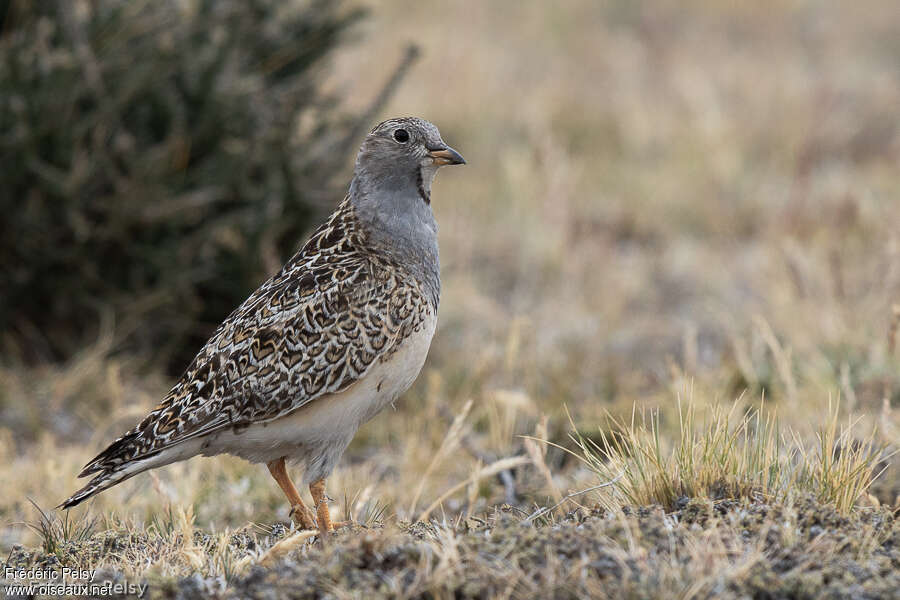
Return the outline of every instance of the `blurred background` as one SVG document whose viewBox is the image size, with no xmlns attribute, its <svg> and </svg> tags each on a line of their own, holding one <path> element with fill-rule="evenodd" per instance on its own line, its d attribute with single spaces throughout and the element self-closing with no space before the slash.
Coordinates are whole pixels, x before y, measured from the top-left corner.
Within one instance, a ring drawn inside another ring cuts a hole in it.
<svg viewBox="0 0 900 600">
<path fill-rule="evenodd" d="M 541 433 L 565 446 L 572 420 L 588 436 L 611 414 L 630 415 L 633 407 L 661 408 L 665 425 L 680 394 L 702 404 L 764 402 L 801 434 L 809 433 L 839 397 L 842 412 L 859 417 L 890 448 L 900 443 L 900 362 L 894 352 L 900 282 L 900 5 L 889 0 L 858 3 L 775 0 L 753 3 L 619 1 L 382 3 L 97 0 L 49 3 L 0 1 L 0 468 L 0 547 L 28 539 L 29 497 L 50 508 L 75 488 L 79 467 L 135 422 L 162 397 L 217 324 L 288 257 L 345 194 L 356 149 L 367 131 L 382 118 L 411 114 L 432 120 L 469 165 L 440 172 L 432 197 L 440 231 L 443 289 L 438 330 L 422 376 L 402 401 L 360 431 L 329 487 L 359 510 L 377 501 L 400 519 L 417 513 L 408 491 L 421 483 L 420 510 L 483 462 L 523 452 L 521 434 Z M 230 458 L 198 459 L 143 475 L 100 495 L 88 510 L 147 518 L 164 502 L 196 503 L 198 524 L 234 524 L 287 518 L 280 493 L 264 470 Z M 514 493 L 496 481 L 444 503 L 448 511 L 501 502 L 544 502 L 551 488 L 572 489 L 588 477 L 563 452 L 549 453 L 552 480 L 516 471 Z M 461 442 L 447 452 L 453 459 L 427 465 L 470 399 Z M 900 473 L 889 463 L 872 495 L 889 504 L 900 494 Z"/>
</svg>

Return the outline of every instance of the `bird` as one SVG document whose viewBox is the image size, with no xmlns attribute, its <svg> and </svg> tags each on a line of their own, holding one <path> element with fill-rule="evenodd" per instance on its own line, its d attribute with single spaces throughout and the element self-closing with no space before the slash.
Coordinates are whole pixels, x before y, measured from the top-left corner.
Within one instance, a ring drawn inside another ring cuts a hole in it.
<svg viewBox="0 0 900 600">
<path fill-rule="evenodd" d="M 366 136 L 357 155 L 348 193 L 330 216 L 278 272 L 268 279 L 222 322 L 166 396 L 145 418 L 106 448 L 85 466 L 78 476 L 92 479 L 57 507 L 67 509 L 141 472 L 196 456 L 234 455 L 255 463 L 264 463 L 291 505 L 290 517 L 299 527 L 326 533 L 334 530 L 327 503 L 325 482 L 359 428 L 409 389 L 421 371 L 435 331 L 441 289 L 437 229 L 431 203 L 432 182 L 439 167 L 466 164 L 461 154 L 444 142 L 437 127 L 423 118 L 405 117 L 383 120 Z M 286 462 L 300 464 L 313 501 L 312 509 L 304 503 L 286 468 Z"/>
</svg>

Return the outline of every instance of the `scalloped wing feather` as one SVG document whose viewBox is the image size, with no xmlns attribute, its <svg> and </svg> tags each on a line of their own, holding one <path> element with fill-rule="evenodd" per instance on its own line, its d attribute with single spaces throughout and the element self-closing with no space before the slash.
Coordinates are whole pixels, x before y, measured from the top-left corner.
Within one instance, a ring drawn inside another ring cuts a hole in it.
<svg viewBox="0 0 900 600">
<path fill-rule="evenodd" d="M 413 277 L 405 277 L 384 255 L 368 250 L 364 233 L 359 227 L 351 205 L 347 199 L 289 262 L 233 312 L 217 330 L 164 400 L 140 423 L 108 447 L 85 467 L 80 476 L 112 471 L 177 444 L 227 428 L 239 428 L 280 418 L 324 395 L 342 391 L 364 376 L 376 361 L 384 360 L 435 310 Z"/>
</svg>

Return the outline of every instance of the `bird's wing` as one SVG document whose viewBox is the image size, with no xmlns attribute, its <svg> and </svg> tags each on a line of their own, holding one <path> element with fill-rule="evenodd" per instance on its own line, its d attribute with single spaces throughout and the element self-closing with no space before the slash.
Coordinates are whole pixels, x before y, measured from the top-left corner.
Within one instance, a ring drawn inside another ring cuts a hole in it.
<svg viewBox="0 0 900 600">
<path fill-rule="evenodd" d="M 281 417 L 322 396 L 341 391 L 363 377 L 374 363 L 389 356 L 403 339 L 422 326 L 424 319 L 435 310 L 415 281 L 380 263 L 380 258 L 359 250 L 366 245 L 352 218 L 352 208 L 343 206 L 321 227 L 293 259 L 235 310 L 213 335 L 166 398 L 143 421 L 111 445 L 86 466 L 79 476 L 117 469 L 120 465 L 158 453 L 172 445 L 225 428 L 240 428 Z"/>
</svg>

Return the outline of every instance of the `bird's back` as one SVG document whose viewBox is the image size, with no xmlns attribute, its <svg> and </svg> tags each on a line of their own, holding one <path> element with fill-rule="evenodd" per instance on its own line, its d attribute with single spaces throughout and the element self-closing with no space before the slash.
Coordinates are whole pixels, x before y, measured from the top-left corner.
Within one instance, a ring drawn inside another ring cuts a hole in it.
<svg viewBox="0 0 900 600">
<path fill-rule="evenodd" d="M 105 480 L 137 461 L 145 461 L 189 440 L 208 437 L 228 429 L 238 445 L 242 429 L 282 418 L 323 396 L 344 391 L 369 372 L 375 364 L 389 360 L 402 347 L 405 339 L 429 326 L 432 334 L 440 288 L 422 278 L 421 265 L 411 266 L 409 255 L 385 251 L 381 241 L 348 197 L 281 270 L 263 284 L 220 325 L 163 401 L 132 429 L 110 445 L 84 468 L 80 476 L 94 475 Z M 171 460 L 156 460 L 127 476 Z M 78 503 L 78 492 L 64 504 Z M 172 452 L 173 461 L 186 457 Z M 427 268 L 436 272 L 436 265 Z"/>
</svg>

